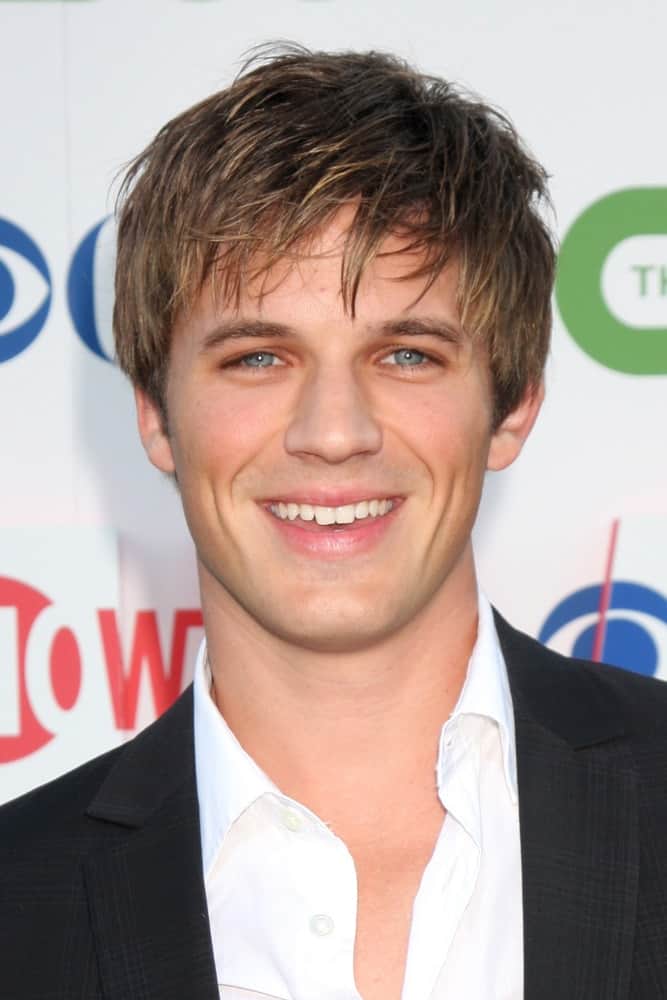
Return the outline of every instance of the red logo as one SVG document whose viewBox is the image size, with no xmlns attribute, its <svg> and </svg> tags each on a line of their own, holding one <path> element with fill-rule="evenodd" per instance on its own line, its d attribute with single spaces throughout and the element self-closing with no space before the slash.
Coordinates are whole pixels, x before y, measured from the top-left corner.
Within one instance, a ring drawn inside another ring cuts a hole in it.
<svg viewBox="0 0 667 1000">
<path fill-rule="evenodd" d="M 99 609 L 89 612 L 94 616 L 104 665 L 113 720 L 118 731 L 135 729 L 141 677 L 147 673 L 157 716 L 166 710 L 182 690 L 184 663 L 188 629 L 202 627 L 202 617 L 199 609 L 176 610 L 174 614 L 169 655 L 167 663 L 161 646 L 156 611 L 142 610 L 136 613 L 128 655 L 124 656 L 116 610 Z M 26 757 L 47 744 L 56 734 L 44 724 L 31 696 L 27 652 L 33 627 L 45 610 L 54 606 L 50 598 L 22 582 L 0 576 L 0 633 L 7 642 L 9 662 L 4 704 L 0 713 L 0 764 Z M 55 623 L 48 636 L 48 680 L 54 702 L 64 712 L 70 711 L 77 703 L 81 690 L 86 661 L 76 634 L 76 623 Z"/>
</svg>

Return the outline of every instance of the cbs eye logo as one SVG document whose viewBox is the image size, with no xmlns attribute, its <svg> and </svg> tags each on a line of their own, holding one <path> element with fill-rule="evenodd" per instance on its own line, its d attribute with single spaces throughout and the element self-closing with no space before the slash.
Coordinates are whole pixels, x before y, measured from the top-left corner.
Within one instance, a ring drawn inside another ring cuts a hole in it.
<svg viewBox="0 0 667 1000">
<path fill-rule="evenodd" d="M 599 660 L 640 674 L 667 679 L 667 598 L 656 590 L 631 581 L 613 581 L 608 609 L 602 621 L 599 614 L 603 587 L 599 585 L 582 588 L 561 601 L 548 616 L 538 635 L 539 641 L 576 658 L 592 659 L 595 647 L 601 644 Z"/>
<path fill-rule="evenodd" d="M 0 217 L 0 364 L 16 357 L 32 345 L 46 324 L 52 300 L 52 280 L 45 256 L 31 236 L 13 222 Z M 66 284 L 67 303 L 75 332 L 88 349 L 103 361 L 111 362 L 113 355 L 111 321 L 113 306 L 113 278 L 115 263 L 115 237 L 113 219 L 105 218 L 88 231 L 75 249 L 67 269 Z"/>
<path fill-rule="evenodd" d="M 46 259 L 37 245 L 28 234 L 10 221 L 0 218 L 0 363 L 13 358 L 28 348 L 38 335 L 45 323 L 50 309 L 52 294 L 52 282 Z"/>
</svg>

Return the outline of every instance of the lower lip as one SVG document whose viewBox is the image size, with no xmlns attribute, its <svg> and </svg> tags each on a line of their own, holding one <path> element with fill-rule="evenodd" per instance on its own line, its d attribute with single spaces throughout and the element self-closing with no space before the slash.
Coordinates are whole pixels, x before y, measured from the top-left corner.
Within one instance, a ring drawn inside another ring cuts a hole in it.
<svg viewBox="0 0 667 1000">
<path fill-rule="evenodd" d="M 316 526 L 316 522 L 306 522 L 281 520 L 264 507 L 267 516 L 286 544 L 293 550 L 321 558 L 335 558 L 356 555 L 371 551 L 383 538 L 395 520 L 401 505 L 401 500 L 396 500 L 391 511 L 384 515 L 355 521 L 349 525 L 329 526 Z"/>
</svg>

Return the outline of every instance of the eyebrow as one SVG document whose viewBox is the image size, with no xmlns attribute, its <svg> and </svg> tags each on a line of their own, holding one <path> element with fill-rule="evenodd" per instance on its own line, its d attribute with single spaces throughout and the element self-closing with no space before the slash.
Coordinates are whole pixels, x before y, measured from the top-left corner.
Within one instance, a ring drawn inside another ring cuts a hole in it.
<svg viewBox="0 0 667 1000">
<path fill-rule="evenodd" d="M 289 325 L 261 320 L 229 320 L 218 325 L 203 339 L 200 350 L 201 354 L 213 350 L 228 341 L 258 338 L 284 338 L 290 336 L 298 336 L 298 331 Z M 462 339 L 462 333 L 454 326 L 439 319 L 429 318 L 406 318 L 385 321 L 378 324 L 366 324 L 365 333 L 370 336 L 393 337 L 433 337 L 458 346 Z"/>
<path fill-rule="evenodd" d="M 258 320 L 225 321 L 214 328 L 203 340 L 200 348 L 201 354 L 213 349 L 230 340 L 260 338 L 283 337 L 296 334 L 296 330 L 287 325 Z"/>
<path fill-rule="evenodd" d="M 405 318 L 393 320 L 380 324 L 378 332 L 389 337 L 394 336 L 431 336 L 456 345 L 460 344 L 463 336 L 462 332 L 453 325 L 439 319 L 425 318 Z"/>
</svg>

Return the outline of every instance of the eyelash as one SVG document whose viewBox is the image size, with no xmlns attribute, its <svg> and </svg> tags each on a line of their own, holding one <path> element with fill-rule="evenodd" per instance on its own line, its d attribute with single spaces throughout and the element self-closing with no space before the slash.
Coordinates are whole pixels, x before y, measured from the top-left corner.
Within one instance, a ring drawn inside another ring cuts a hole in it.
<svg viewBox="0 0 667 1000">
<path fill-rule="evenodd" d="M 273 365 L 267 366 L 258 366 L 244 365 L 243 362 L 250 358 L 254 358 L 266 356 L 277 357 L 274 352 L 261 350 L 242 355 L 238 358 L 227 361 L 223 363 L 222 367 L 226 369 L 229 368 L 244 368 L 247 370 L 258 370 L 263 367 L 274 367 Z"/>
<path fill-rule="evenodd" d="M 424 368 L 428 367 L 432 364 L 437 363 L 434 358 L 426 353 L 415 348 L 407 347 L 398 347 L 391 350 L 386 356 L 388 357 L 403 352 L 407 354 L 416 355 L 420 356 L 423 359 L 421 364 L 415 365 L 408 365 L 404 366 L 394 363 L 394 366 L 408 369 L 417 368 Z"/>
<path fill-rule="evenodd" d="M 268 357 L 279 357 L 274 352 L 266 350 L 253 351 L 239 357 L 223 363 L 222 367 L 226 369 L 242 369 L 248 371 L 256 371 L 282 366 L 276 365 L 250 365 L 244 364 L 249 358 Z M 391 366 L 405 370 L 422 369 L 442 363 L 430 355 L 415 348 L 404 347 L 395 347 L 385 353 L 384 357 L 390 357 L 401 352 L 422 357 L 422 363 L 413 365 L 401 365 L 396 362 Z"/>
</svg>

